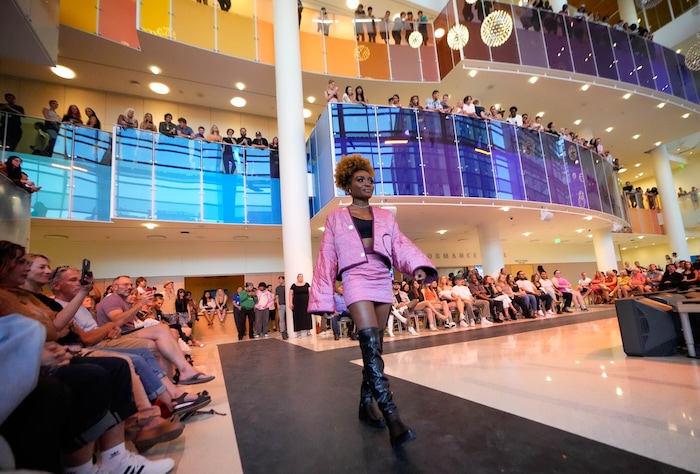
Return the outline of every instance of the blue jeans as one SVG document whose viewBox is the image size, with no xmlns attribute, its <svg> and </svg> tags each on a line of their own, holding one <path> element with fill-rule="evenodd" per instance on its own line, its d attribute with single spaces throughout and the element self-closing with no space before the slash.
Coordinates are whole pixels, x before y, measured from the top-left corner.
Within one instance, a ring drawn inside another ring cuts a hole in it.
<svg viewBox="0 0 700 474">
<path fill-rule="evenodd" d="M 349 312 L 347 311 L 342 312 L 344 313 L 335 314 L 331 320 L 332 332 L 333 330 L 334 335 L 340 335 L 340 331 L 339 320 L 342 317 L 346 317 L 350 318 L 351 317 Z"/>
<path fill-rule="evenodd" d="M 141 380 L 147 395 L 150 400 L 154 400 L 161 394 L 167 390 L 160 380 L 167 375 L 153 355 L 148 349 L 132 348 L 109 348 L 102 350 L 117 352 L 126 355 L 131 359 L 134 366 L 134 370 Z"/>
</svg>

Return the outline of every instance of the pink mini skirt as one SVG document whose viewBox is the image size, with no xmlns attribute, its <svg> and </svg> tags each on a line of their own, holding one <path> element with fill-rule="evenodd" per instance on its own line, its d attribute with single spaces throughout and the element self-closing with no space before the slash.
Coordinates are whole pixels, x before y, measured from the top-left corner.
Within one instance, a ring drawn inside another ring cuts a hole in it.
<svg viewBox="0 0 700 474">
<path fill-rule="evenodd" d="M 393 301 L 391 272 L 385 261 L 380 255 L 373 253 L 367 253 L 368 261 L 360 265 L 350 268 L 342 273 L 342 283 L 345 302 L 347 306 L 359 301 L 370 301 L 380 303 L 392 303 Z"/>
</svg>

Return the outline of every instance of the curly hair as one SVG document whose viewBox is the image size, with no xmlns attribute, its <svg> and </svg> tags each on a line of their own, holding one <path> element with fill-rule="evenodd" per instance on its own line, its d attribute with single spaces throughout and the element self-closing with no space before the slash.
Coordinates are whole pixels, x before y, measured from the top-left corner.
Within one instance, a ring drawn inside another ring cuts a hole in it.
<svg viewBox="0 0 700 474">
<path fill-rule="evenodd" d="M 372 178 L 376 175 L 369 159 L 363 157 L 359 154 L 354 154 L 352 155 L 343 156 L 336 166 L 335 183 L 338 188 L 345 191 L 350 187 L 352 176 L 358 171 L 362 170 L 368 172 Z"/>
</svg>

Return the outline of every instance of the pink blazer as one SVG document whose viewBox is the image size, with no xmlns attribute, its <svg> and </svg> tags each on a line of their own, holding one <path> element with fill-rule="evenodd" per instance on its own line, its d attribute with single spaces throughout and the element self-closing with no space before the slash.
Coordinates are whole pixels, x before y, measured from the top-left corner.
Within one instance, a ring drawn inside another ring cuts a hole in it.
<svg viewBox="0 0 700 474">
<path fill-rule="evenodd" d="M 348 269 L 368 261 L 362 241 L 347 208 L 339 208 L 329 214 L 326 220 L 325 229 L 314 272 L 308 307 L 308 313 L 334 313 L 335 306 L 333 297 L 336 277 Z M 373 251 L 383 257 L 402 273 L 413 275 L 414 271 L 421 268 L 427 273 L 426 282 L 431 282 L 437 279 L 437 271 L 427 256 L 406 237 L 400 230 L 391 211 L 372 206 L 373 222 Z"/>
</svg>

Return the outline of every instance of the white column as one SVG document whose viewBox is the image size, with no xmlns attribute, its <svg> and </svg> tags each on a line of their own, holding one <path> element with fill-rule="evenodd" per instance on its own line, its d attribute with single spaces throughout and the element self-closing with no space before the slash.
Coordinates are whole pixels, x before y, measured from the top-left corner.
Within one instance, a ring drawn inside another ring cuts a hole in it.
<svg viewBox="0 0 700 474">
<path fill-rule="evenodd" d="M 638 18 L 634 2 L 634 0 L 617 0 L 619 15 L 620 19 L 630 24 L 634 23 L 637 24 L 638 22 Z"/>
<path fill-rule="evenodd" d="M 288 296 L 290 285 L 295 282 L 297 274 L 303 273 L 306 281 L 311 281 L 313 268 L 310 228 L 309 199 L 306 159 L 302 79 L 299 36 L 297 16 L 297 4 L 288 0 L 274 0 L 274 37 L 278 135 L 280 143 L 280 177 L 284 270 Z M 289 331 L 293 330 L 292 312 L 287 310 L 287 326 Z M 287 301 L 287 309 L 291 302 Z"/>
<path fill-rule="evenodd" d="M 614 243 L 612 237 L 611 229 L 598 229 L 593 232 L 593 237 L 594 251 L 596 258 L 597 269 L 604 271 L 615 269 L 618 267 L 618 263 Z"/>
<path fill-rule="evenodd" d="M 671 155 L 667 151 L 665 146 L 655 148 L 651 153 L 652 163 L 654 167 L 655 178 L 661 201 L 664 229 L 669 240 L 669 246 L 672 252 L 676 252 L 679 259 L 689 260 L 690 254 L 677 195 L 670 164 Z"/>
<path fill-rule="evenodd" d="M 482 224 L 477 226 L 480 248 L 485 275 L 490 275 L 496 277 L 504 266 L 504 258 L 503 251 L 500 239 L 500 233 L 498 227 L 492 224 Z"/>
</svg>

